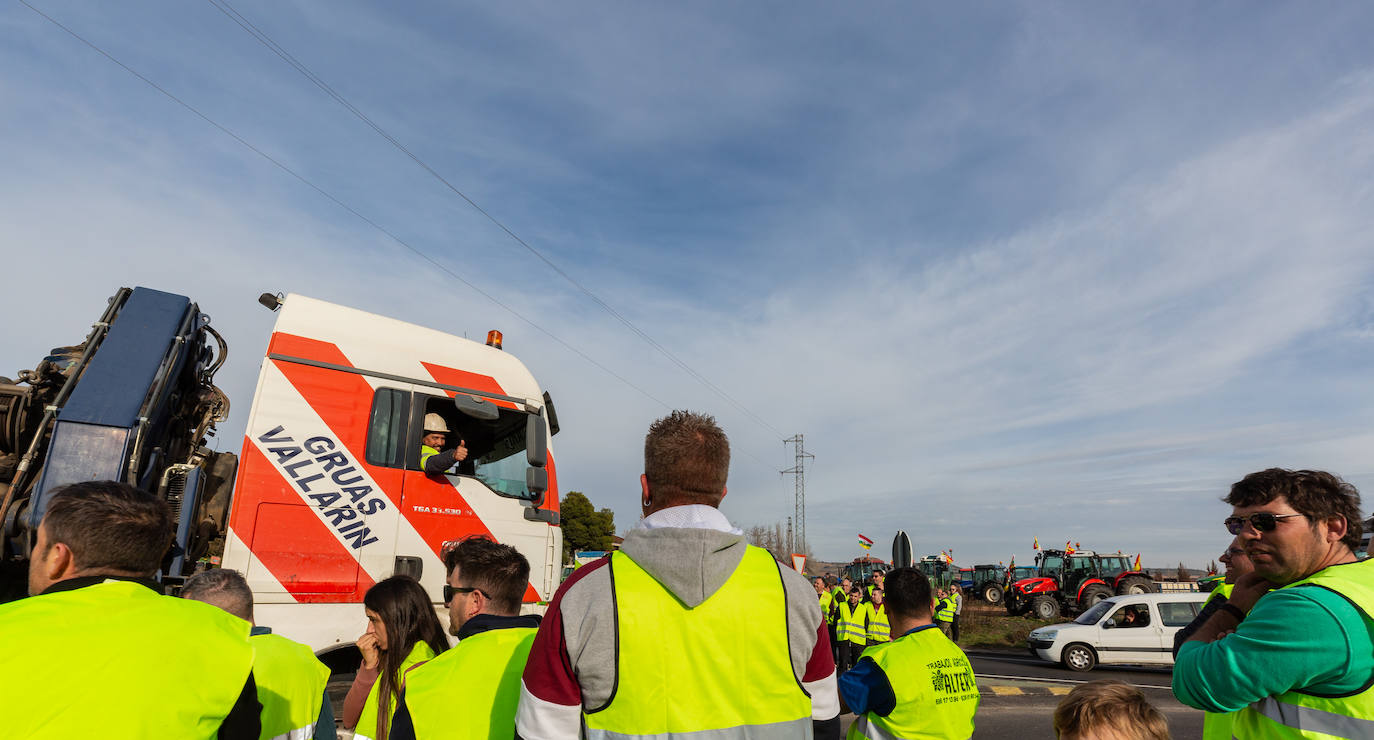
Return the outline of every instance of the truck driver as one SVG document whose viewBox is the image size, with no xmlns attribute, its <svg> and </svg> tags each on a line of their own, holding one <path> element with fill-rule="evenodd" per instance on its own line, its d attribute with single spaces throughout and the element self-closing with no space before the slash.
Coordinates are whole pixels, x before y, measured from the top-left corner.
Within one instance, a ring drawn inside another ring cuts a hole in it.
<svg viewBox="0 0 1374 740">
<path fill-rule="evenodd" d="M 468 450 L 464 440 L 460 439 L 456 448 L 442 451 L 450 431 L 443 417 L 436 413 L 427 413 L 424 418 L 423 433 L 421 441 L 421 449 L 420 464 L 425 473 L 431 475 L 443 474 L 455 465 L 466 460 L 468 456 Z"/>
</svg>

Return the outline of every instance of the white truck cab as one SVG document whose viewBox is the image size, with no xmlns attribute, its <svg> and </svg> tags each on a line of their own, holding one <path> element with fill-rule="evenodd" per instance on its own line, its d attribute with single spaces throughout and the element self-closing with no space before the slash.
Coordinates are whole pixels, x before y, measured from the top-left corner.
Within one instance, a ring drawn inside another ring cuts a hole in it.
<svg viewBox="0 0 1374 740">
<path fill-rule="evenodd" d="M 554 457 L 548 441 L 558 426 L 551 400 L 520 361 L 499 348 L 367 312 L 291 294 L 284 299 L 261 370 L 245 436 L 230 512 L 223 565 L 243 572 L 254 592 L 256 621 L 323 654 L 348 649 L 367 627 L 361 600 L 372 584 L 400 572 L 416 577 L 438 606 L 446 576 L 441 556 L 445 543 L 480 534 L 515 547 L 531 562 L 531 579 L 525 595 L 527 609 L 538 609 L 557 588 L 562 547 Z M 444 474 L 428 475 L 419 466 L 424 415 L 439 414 L 451 431 L 448 447 L 464 439 L 469 460 Z"/>
</svg>

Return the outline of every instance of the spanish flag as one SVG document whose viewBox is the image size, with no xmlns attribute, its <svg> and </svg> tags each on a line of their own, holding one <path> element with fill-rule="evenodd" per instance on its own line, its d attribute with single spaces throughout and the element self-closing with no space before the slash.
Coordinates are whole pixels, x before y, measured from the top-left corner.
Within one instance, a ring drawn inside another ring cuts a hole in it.
<svg viewBox="0 0 1374 740">
<path fill-rule="evenodd" d="M 1134 562 L 1133 569 L 1135 571 L 1142 571 L 1141 562 L 1141 555 L 1138 553 Z"/>
<path fill-rule="evenodd" d="M 1040 547 L 1038 543 L 1038 537 L 1035 537 L 1034 540 L 1033 545 L 1033 549 L 1039 552 L 1040 548 Z"/>
<path fill-rule="evenodd" d="M 1066 545 L 1064 551 L 1066 555 L 1072 555 L 1075 553 L 1075 549 L 1070 542 L 1066 541 Z"/>
</svg>

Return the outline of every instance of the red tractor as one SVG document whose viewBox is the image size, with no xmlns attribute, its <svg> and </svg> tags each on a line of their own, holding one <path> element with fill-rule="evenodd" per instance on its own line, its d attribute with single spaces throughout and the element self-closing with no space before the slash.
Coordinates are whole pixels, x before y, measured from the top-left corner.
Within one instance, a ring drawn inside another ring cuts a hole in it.
<svg viewBox="0 0 1374 740">
<path fill-rule="evenodd" d="M 1118 593 L 1145 593 L 1158 590 L 1146 574 L 1129 570 L 1126 557 L 1121 554 L 1102 556 L 1090 551 L 1079 550 L 1068 553 L 1058 550 L 1044 550 L 1037 557 L 1037 575 L 1014 582 L 1006 595 L 1006 607 L 1009 614 L 1018 615 L 1030 612 L 1038 619 L 1053 620 L 1065 612 L 1082 612 L 1099 602 Z"/>
<path fill-rule="evenodd" d="M 1129 557 L 1119 552 L 1112 554 L 1097 554 L 1098 574 L 1111 585 L 1116 595 L 1159 592 L 1159 587 L 1147 573 L 1132 568 Z"/>
</svg>

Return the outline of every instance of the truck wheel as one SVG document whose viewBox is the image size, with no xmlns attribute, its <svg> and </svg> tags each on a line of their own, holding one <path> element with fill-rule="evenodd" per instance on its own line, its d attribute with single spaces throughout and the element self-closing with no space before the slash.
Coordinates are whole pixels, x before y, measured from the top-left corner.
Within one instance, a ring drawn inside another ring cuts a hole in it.
<svg viewBox="0 0 1374 740">
<path fill-rule="evenodd" d="M 1156 588 L 1152 580 L 1142 576 L 1130 576 L 1123 579 L 1118 589 L 1119 594 L 1144 594 L 1156 592 Z"/>
<path fill-rule="evenodd" d="M 1084 588 L 1079 603 L 1080 610 L 1084 611 L 1103 600 L 1109 598 L 1113 595 L 1111 591 L 1107 586 L 1098 584 L 1092 584 Z"/>
<path fill-rule="evenodd" d="M 1037 619 L 1045 620 L 1047 621 L 1057 619 L 1060 615 L 1060 607 L 1058 601 L 1049 596 L 1038 596 L 1031 603 L 1031 611 Z"/>
<path fill-rule="evenodd" d="M 990 583 L 983 586 L 982 593 L 982 597 L 986 602 L 994 605 L 1001 603 L 1004 595 L 1002 588 L 999 584 Z"/>
<path fill-rule="evenodd" d="M 1074 643 L 1065 647 L 1061 655 L 1061 661 L 1063 665 L 1071 670 L 1081 672 L 1089 671 L 1094 668 L 1097 661 L 1096 657 L 1092 649 L 1083 643 Z"/>
</svg>

